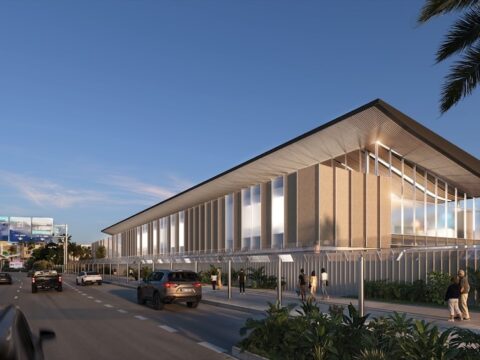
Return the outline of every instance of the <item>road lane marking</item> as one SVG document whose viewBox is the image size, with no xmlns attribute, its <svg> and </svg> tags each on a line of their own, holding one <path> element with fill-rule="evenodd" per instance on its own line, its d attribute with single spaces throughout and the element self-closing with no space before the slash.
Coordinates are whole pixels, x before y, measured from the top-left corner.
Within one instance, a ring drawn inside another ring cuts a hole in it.
<svg viewBox="0 0 480 360">
<path fill-rule="evenodd" d="M 95 300 L 95 302 L 99 303 L 103 302 L 100 300 Z"/>
<path fill-rule="evenodd" d="M 145 320 L 149 319 L 140 315 L 138 315 L 134 316 L 134 317 L 140 320 Z"/>
<path fill-rule="evenodd" d="M 129 313 L 127 311 L 120 309 L 116 310 L 120 313 L 124 314 Z"/>
<path fill-rule="evenodd" d="M 109 304 L 104 304 L 105 307 L 109 308 L 113 308 L 113 306 Z"/>
<path fill-rule="evenodd" d="M 214 345 L 207 342 L 199 342 L 198 344 L 215 352 L 220 353 L 224 353 L 227 351 L 224 349 Z"/>
<path fill-rule="evenodd" d="M 177 332 L 177 330 L 173 328 L 166 325 L 158 325 L 158 327 L 163 329 L 164 330 L 169 331 L 167 332 L 173 333 Z"/>
<path fill-rule="evenodd" d="M 88 299 L 94 299 L 94 297 L 90 296 L 88 296 Z"/>
<path fill-rule="evenodd" d="M 17 293 L 21 292 L 19 291 L 21 290 L 17 290 Z"/>
<path fill-rule="evenodd" d="M 18 296 L 14 296 L 15 301 L 17 298 L 18 300 Z"/>
</svg>

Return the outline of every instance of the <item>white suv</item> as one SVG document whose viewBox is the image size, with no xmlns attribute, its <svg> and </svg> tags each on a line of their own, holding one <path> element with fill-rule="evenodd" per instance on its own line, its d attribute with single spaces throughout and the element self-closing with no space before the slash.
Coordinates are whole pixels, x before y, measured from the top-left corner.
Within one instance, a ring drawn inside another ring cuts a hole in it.
<svg viewBox="0 0 480 360">
<path fill-rule="evenodd" d="M 102 276 L 96 272 L 92 272 L 80 271 L 76 278 L 76 284 L 79 285 L 84 285 L 97 283 L 98 285 L 102 285 L 102 280 L 103 282 Z"/>
</svg>

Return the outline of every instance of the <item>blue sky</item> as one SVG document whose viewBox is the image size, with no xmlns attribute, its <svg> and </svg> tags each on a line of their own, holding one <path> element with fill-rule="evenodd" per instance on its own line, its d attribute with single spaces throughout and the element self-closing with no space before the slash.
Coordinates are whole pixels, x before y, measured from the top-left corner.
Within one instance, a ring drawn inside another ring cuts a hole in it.
<svg viewBox="0 0 480 360">
<path fill-rule="evenodd" d="M 454 16 L 445 16 L 418 27 L 415 20 L 424 1 L 416 0 L 283 1 L 279 0 L 94 0 L 72 1 L 5 0 L 0 3 L 0 128 L 2 165 L 0 169 L 0 215 L 54 217 L 56 223 L 68 223 L 75 242 L 89 243 L 103 237 L 100 230 L 197 183 L 213 176 L 376 98 L 383 99 L 478 158 L 480 154 L 479 90 L 441 117 L 438 108 L 440 89 L 449 64 L 434 65 L 434 54 Z"/>
</svg>

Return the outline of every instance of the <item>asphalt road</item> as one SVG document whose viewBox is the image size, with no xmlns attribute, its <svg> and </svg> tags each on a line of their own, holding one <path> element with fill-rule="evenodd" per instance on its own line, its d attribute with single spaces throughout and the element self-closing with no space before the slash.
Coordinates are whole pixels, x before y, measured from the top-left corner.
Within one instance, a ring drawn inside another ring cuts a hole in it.
<svg viewBox="0 0 480 360">
<path fill-rule="evenodd" d="M 63 293 L 54 290 L 31 293 L 30 279 L 23 273 L 12 273 L 14 285 L 0 285 L 0 307 L 12 303 L 18 306 L 25 314 L 33 332 L 38 334 L 39 329 L 46 328 L 56 331 L 56 339 L 46 342 L 43 348 L 47 359 L 116 359 L 227 359 L 232 346 L 240 340 L 239 329 L 244 325 L 246 318 L 255 316 L 246 312 L 217 307 L 201 303 L 197 309 L 191 309 L 182 304 L 168 304 L 162 311 L 157 311 L 148 306 L 136 305 L 136 294 L 134 290 L 110 284 L 83 286 L 76 286 L 74 276 L 64 276 Z"/>
</svg>

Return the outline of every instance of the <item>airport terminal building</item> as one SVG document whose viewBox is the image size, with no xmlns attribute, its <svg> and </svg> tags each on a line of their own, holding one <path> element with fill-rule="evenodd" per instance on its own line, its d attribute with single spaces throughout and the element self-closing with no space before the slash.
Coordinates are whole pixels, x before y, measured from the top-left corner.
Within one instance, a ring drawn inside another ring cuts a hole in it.
<svg viewBox="0 0 480 360">
<path fill-rule="evenodd" d="M 455 271 L 456 267 L 477 266 L 477 246 L 480 242 L 480 161 L 381 100 L 375 100 L 189 189 L 104 229 L 109 238 L 93 244 L 93 248 L 103 244 L 107 249 L 107 258 L 101 261 L 119 263 L 139 261 L 151 265 L 167 263 L 184 268 L 194 263 L 200 268 L 216 262 L 220 267 L 228 260 L 248 266 L 264 266 L 273 272 L 280 255 L 289 255 L 295 262 L 286 264 L 285 275 L 288 285 L 293 286 L 300 266 L 309 271 L 326 267 L 339 290 L 348 288 L 355 280 L 354 259 L 361 253 L 366 255 L 366 277 L 372 279 L 413 280 L 424 277 L 432 270 Z"/>
</svg>

